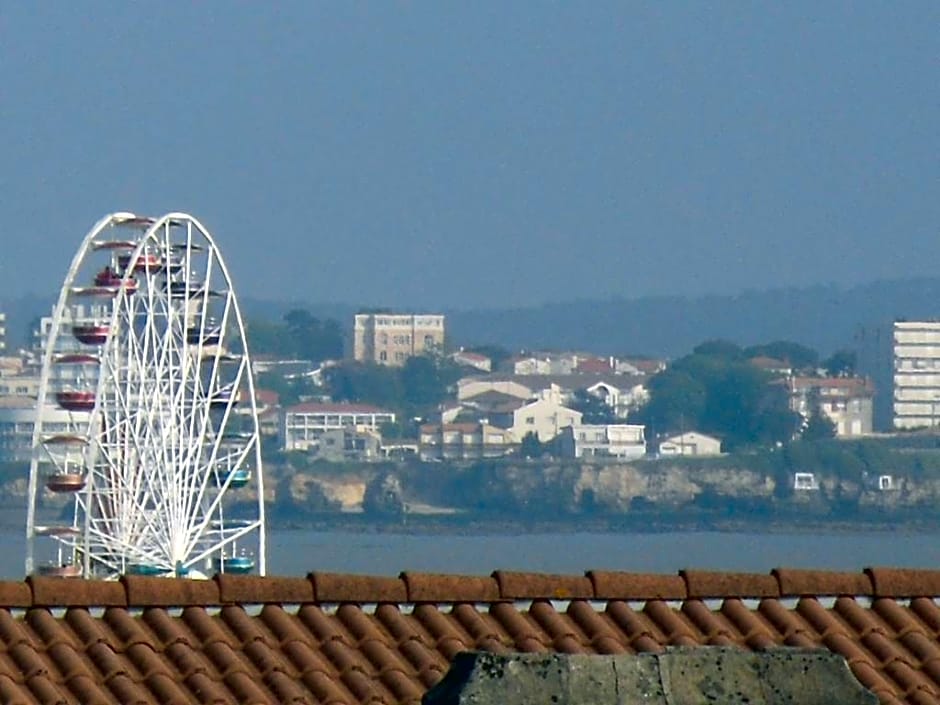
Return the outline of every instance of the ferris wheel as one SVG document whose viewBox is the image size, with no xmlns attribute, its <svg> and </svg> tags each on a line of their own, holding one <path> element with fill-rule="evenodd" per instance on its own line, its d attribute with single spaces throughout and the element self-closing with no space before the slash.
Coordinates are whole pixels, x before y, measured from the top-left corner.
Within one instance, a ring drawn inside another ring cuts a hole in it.
<svg viewBox="0 0 940 705">
<path fill-rule="evenodd" d="M 45 336 L 28 490 L 26 573 L 62 577 L 114 578 L 122 574 L 203 576 L 211 572 L 265 572 L 264 493 L 258 416 L 243 323 L 229 275 L 212 235 L 195 218 L 178 212 L 154 219 L 121 212 L 104 217 L 89 231 L 72 260 Z"/>
</svg>

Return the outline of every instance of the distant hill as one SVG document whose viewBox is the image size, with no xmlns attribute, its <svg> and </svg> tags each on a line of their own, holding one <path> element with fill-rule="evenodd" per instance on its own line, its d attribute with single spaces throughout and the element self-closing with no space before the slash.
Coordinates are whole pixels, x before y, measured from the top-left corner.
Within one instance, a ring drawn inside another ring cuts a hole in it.
<svg viewBox="0 0 940 705">
<path fill-rule="evenodd" d="M 579 301 L 516 309 L 452 312 L 448 320 L 450 339 L 458 343 L 498 343 L 511 349 L 532 348 L 582 348 L 604 354 L 627 353 L 672 357 L 681 356 L 706 338 L 723 338 L 745 345 L 786 338 L 809 346 L 826 355 L 841 347 L 851 347 L 858 328 L 892 321 L 896 318 L 940 318 L 940 278 L 915 279 L 877 282 L 851 287 L 821 286 L 763 291 L 747 291 L 734 296 L 678 297 L 653 297 L 630 300 Z"/>
<path fill-rule="evenodd" d="M 450 340 L 455 344 L 470 345 L 490 343 L 513 349 L 533 348 L 584 349 L 603 354 L 645 354 L 668 357 L 683 355 L 700 342 L 710 338 L 723 338 L 745 345 L 786 338 L 809 346 L 826 355 L 841 347 L 850 347 L 859 328 L 898 319 L 940 318 L 940 277 L 876 282 L 852 287 L 829 285 L 761 291 L 748 291 L 735 295 L 693 297 L 658 297 L 553 303 L 536 307 L 447 311 Z M 315 304 L 242 298 L 240 304 L 246 318 L 278 318 L 292 308 L 304 307 L 320 318 L 335 318 L 350 328 L 352 315 L 361 307 L 349 304 Z M 25 340 L 30 321 L 51 311 L 53 296 L 28 296 L 0 302 L 0 310 L 7 313 L 8 339 L 13 347 Z"/>
</svg>

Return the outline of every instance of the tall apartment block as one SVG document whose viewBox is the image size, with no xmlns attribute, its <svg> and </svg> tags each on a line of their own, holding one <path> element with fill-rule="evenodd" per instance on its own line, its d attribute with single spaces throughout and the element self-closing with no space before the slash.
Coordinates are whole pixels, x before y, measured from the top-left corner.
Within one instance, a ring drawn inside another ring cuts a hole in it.
<svg viewBox="0 0 940 705">
<path fill-rule="evenodd" d="M 940 426 L 940 321 L 895 321 L 893 328 L 894 387 L 893 400 L 893 425 L 895 429 L 908 429 Z"/>
<path fill-rule="evenodd" d="M 356 314 L 354 320 L 354 357 L 355 361 L 372 362 L 383 365 L 400 366 L 410 357 L 423 354 L 432 350 L 443 350 L 445 336 L 445 316 L 437 314 L 406 314 L 377 313 L 373 314 Z"/>
<path fill-rule="evenodd" d="M 6 347 L 6 314 L 1 312 L 0 313 L 0 355 L 4 354 Z"/>
</svg>

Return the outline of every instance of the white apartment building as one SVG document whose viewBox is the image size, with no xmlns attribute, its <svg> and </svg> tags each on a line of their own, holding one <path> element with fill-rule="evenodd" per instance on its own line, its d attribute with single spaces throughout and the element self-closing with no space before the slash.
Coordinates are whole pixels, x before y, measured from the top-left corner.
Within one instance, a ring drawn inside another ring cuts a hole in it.
<svg viewBox="0 0 940 705">
<path fill-rule="evenodd" d="M 893 428 L 898 429 L 909 429 L 940 426 L 940 321 L 895 321 L 893 327 L 893 359 L 894 363 L 893 394 Z"/>
<path fill-rule="evenodd" d="M 6 314 L 0 311 L 0 355 L 3 354 L 6 348 Z"/>
<path fill-rule="evenodd" d="M 370 405 L 342 403 L 304 403 L 283 409 L 281 425 L 281 436 L 282 446 L 285 451 L 304 450 L 319 446 L 321 436 L 328 431 L 350 428 L 378 432 L 382 424 L 395 422 L 396 418 L 395 414 Z"/>
<path fill-rule="evenodd" d="M 433 350 L 442 351 L 445 339 L 445 316 L 437 314 L 404 314 L 379 313 L 375 314 L 356 314 L 354 318 L 354 360 L 362 362 L 370 362 L 383 365 L 402 366 L 407 359 Z"/>
<path fill-rule="evenodd" d="M 624 459 L 636 459 L 644 457 L 647 451 L 644 426 L 632 424 L 590 425 L 571 425 L 563 430 L 561 450 L 563 456 L 576 458 L 593 457 L 602 457 Z"/>
<path fill-rule="evenodd" d="M 33 451 L 32 437 L 37 414 L 35 400 L 20 396 L 0 396 L 0 462 L 17 462 L 28 463 L 32 457 Z M 89 415 L 84 412 L 70 412 L 51 404 L 46 406 L 43 412 L 43 431 L 50 433 L 82 433 L 87 426 Z"/>
</svg>

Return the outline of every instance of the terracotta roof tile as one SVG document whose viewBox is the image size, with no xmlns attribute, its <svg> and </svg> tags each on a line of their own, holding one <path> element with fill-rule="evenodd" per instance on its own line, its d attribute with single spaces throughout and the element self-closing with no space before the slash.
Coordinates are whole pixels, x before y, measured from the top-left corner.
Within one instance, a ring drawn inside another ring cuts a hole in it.
<svg viewBox="0 0 940 705">
<path fill-rule="evenodd" d="M 716 572 L 693 570 L 684 570 L 679 572 L 686 584 L 688 598 L 750 597 L 754 598 L 779 596 L 779 588 L 776 579 L 770 575 L 745 573 Z"/>
<path fill-rule="evenodd" d="M 398 603 L 407 601 L 407 589 L 403 580 L 397 578 L 316 572 L 310 575 L 314 585 L 315 599 L 319 602 L 358 602 L 387 602 Z"/>
<path fill-rule="evenodd" d="M 530 614 L 535 622 L 550 639 L 554 650 L 563 653 L 588 653 L 587 649 L 582 644 L 587 641 L 579 632 L 575 625 L 565 614 L 556 612 L 547 601 L 536 601 L 530 609 Z"/>
<path fill-rule="evenodd" d="M 940 571 L 887 568 L 879 568 L 868 568 L 864 571 L 870 578 L 874 589 L 873 594 L 878 597 L 908 598 L 913 597 L 935 597 L 940 596 Z"/>
<path fill-rule="evenodd" d="M 785 646 L 825 648 L 846 658 L 854 674 L 886 704 L 940 705 L 940 607 L 935 600 L 940 572 L 878 569 L 855 573 L 779 569 L 768 575 L 691 572 L 662 576 L 600 571 L 571 576 L 499 571 L 488 578 L 406 573 L 398 579 L 318 573 L 307 578 L 269 579 L 226 576 L 198 582 L 132 577 L 116 583 L 30 581 L 0 584 L 0 627 L 0 701 L 25 704 L 70 702 L 107 703 L 295 703 L 357 705 L 368 702 L 417 704 L 424 692 L 442 678 L 452 657 L 464 650 L 594 653 L 661 651 L 666 647 L 730 644 L 756 651 Z M 23 617 L 9 610 L 26 607 Z"/>
<path fill-rule="evenodd" d="M 493 602 L 500 598 L 499 585 L 494 577 L 430 574 L 426 573 L 404 572 L 401 577 L 405 584 L 408 602 L 433 602 L 437 603 L 460 602 Z"/>
<path fill-rule="evenodd" d="M 150 606 L 157 606 L 161 607 L 194 605 L 201 606 L 220 604 L 218 583 L 211 580 L 176 579 L 157 577 L 126 575 L 120 581 L 126 589 L 127 604 L 141 607 Z"/>
<path fill-rule="evenodd" d="M 227 573 L 216 575 L 214 579 L 218 583 L 219 595 L 221 603 L 304 603 L 313 602 L 313 583 L 307 578 L 278 578 L 236 575 Z"/>
<path fill-rule="evenodd" d="M 611 625 L 619 630 L 631 648 L 639 652 L 657 652 L 662 651 L 667 640 L 666 636 L 645 613 L 634 610 L 621 601 L 608 602 L 605 615 L 609 617 Z M 659 604 L 665 607 L 665 602 Z"/>
<path fill-rule="evenodd" d="M 643 607 L 643 613 L 649 617 L 665 637 L 666 645 L 683 646 L 693 646 L 701 643 L 687 619 L 682 616 L 663 601 L 650 601 Z"/>
<path fill-rule="evenodd" d="M 63 580 L 59 578 L 30 576 L 26 580 L 32 595 L 32 606 L 55 606 L 86 605 L 94 603 L 99 606 L 123 606 L 127 604 L 125 591 L 120 583 L 109 581 Z"/>
<path fill-rule="evenodd" d="M 548 637 L 537 630 L 526 615 L 522 614 L 510 605 L 503 603 L 497 603 L 491 607 L 490 612 L 512 640 L 515 650 L 525 652 L 543 652 L 550 651 Z"/>
<path fill-rule="evenodd" d="M 32 606 L 32 593 L 29 584 L 25 582 L 0 581 L 0 605 L 10 608 L 20 608 Z"/>
<path fill-rule="evenodd" d="M 686 583 L 680 575 L 662 575 L 591 570 L 586 574 L 592 583 L 595 598 L 606 600 L 643 600 L 654 599 L 681 600 L 687 597 Z"/>
<path fill-rule="evenodd" d="M 497 570 L 492 574 L 499 586 L 500 597 L 511 600 L 524 599 L 590 599 L 594 597 L 592 581 L 586 576 L 558 575 Z"/>
<path fill-rule="evenodd" d="M 425 604 L 415 607 L 414 616 L 435 640 L 436 647 L 448 661 L 461 651 L 466 650 L 472 646 L 472 641 L 469 637 L 460 627 L 458 622 L 449 618 L 430 605 Z"/>
<path fill-rule="evenodd" d="M 613 627 L 603 614 L 599 614 L 587 601 L 573 601 L 568 609 L 567 614 L 583 635 L 585 643 L 590 647 L 586 651 L 604 654 L 615 654 L 627 652 L 626 645 L 622 639 L 618 637 Z"/>
<path fill-rule="evenodd" d="M 867 574 L 786 568 L 777 568 L 771 572 L 777 579 L 781 596 L 805 596 L 872 595 L 872 584 Z"/>
</svg>

